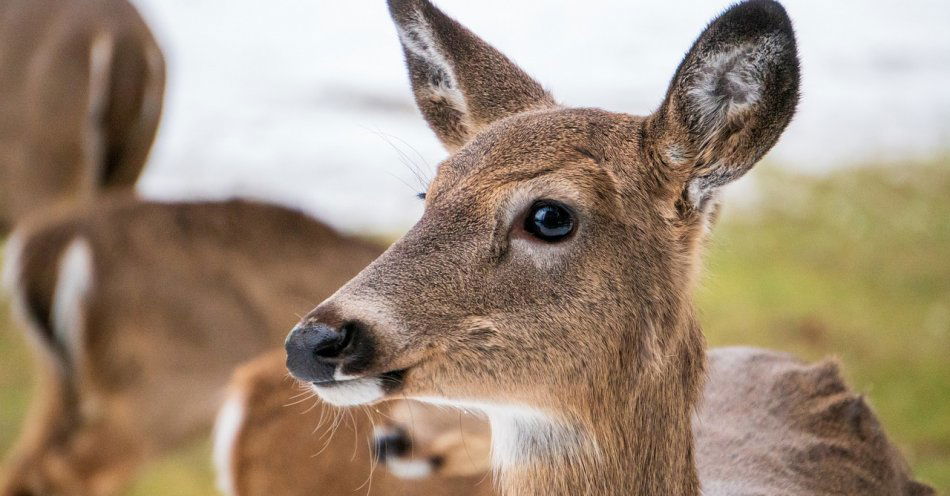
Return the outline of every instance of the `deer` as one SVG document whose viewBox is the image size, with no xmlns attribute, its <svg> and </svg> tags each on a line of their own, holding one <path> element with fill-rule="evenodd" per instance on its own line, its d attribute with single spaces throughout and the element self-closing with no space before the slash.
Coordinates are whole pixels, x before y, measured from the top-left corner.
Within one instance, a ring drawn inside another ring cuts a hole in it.
<svg viewBox="0 0 950 496">
<path fill-rule="evenodd" d="M 861 396 L 849 392 L 835 360 L 825 360 L 816 364 L 806 364 L 787 354 L 741 347 L 709 349 L 707 356 L 709 377 L 705 382 L 701 400 L 692 420 L 697 470 L 708 494 L 774 494 L 789 490 L 786 481 L 771 479 L 764 483 L 757 471 L 765 464 L 773 474 L 790 469 L 773 455 L 776 448 L 790 450 L 787 455 L 806 459 L 797 469 L 813 475 L 802 479 L 801 492 L 805 494 L 847 494 L 856 492 L 856 488 L 839 482 L 850 480 L 846 473 L 860 474 L 872 481 L 859 488 L 861 494 L 874 494 L 881 487 L 900 495 L 901 483 L 894 484 L 886 479 L 907 472 L 908 468 L 900 455 L 881 433 L 879 425 Z M 445 407 L 429 406 L 427 411 L 414 401 L 397 400 L 387 403 L 386 422 L 374 429 L 377 457 L 389 472 L 404 479 L 489 474 L 491 433 L 485 420 L 474 415 L 447 415 Z M 863 443 L 850 446 L 853 461 L 846 459 L 825 467 L 828 454 L 815 455 L 815 450 L 834 450 L 857 434 Z M 752 440 L 747 436 L 736 436 L 736 426 L 756 422 L 761 435 L 773 438 Z M 776 395 L 783 400 L 782 409 L 768 414 L 748 417 L 749 405 L 762 412 L 775 407 Z M 787 443 L 790 430 L 799 439 L 822 439 L 821 443 Z M 911 494 L 932 494 L 927 488 L 910 482 L 907 491 Z M 722 463 L 723 452 L 742 458 L 741 463 Z M 782 388 L 781 396 L 770 392 L 769 388 Z"/>
<path fill-rule="evenodd" d="M 107 496 L 121 490 L 147 461 L 202 435 L 209 435 L 233 368 L 265 351 L 280 346 L 287 329 L 307 308 L 329 295 L 383 251 L 374 244 L 341 234 L 302 213 L 288 208 L 244 200 L 167 203 L 137 199 L 129 192 L 116 192 L 83 206 L 61 206 L 21 224 L 9 240 L 5 257 L 4 277 L 16 318 L 34 352 L 38 382 L 21 435 L 8 458 L 0 486 L 1 496 Z"/>
<path fill-rule="evenodd" d="M 131 189 L 140 175 L 157 131 L 163 105 L 165 66 L 163 55 L 148 27 L 134 7 L 125 0 L 7 0 L 0 4 L 0 67 L 4 68 L 0 84 L 0 234 L 7 233 L 18 220 L 57 203 L 87 202 L 102 192 Z"/>
<path fill-rule="evenodd" d="M 387 1 L 402 46 L 415 101 L 426 121 L 449 152 L 424 193 L 425 210 L 416 224 L 366 268 L 297 323 L 286 339 L 287 369 L 329 404 L 352 407 L 403 398 L 484 412 L 491 424 L 491 462 L 499 492 L 507 496 L 622 494 L 931 494 L 933 490 L 915 481 L 868 407 L 830 368 L 817 364 L 818 371 L 764 349 L 739 354 L 710 368 L 703 332 L 691 297 L 700 275 L 701 249 L 715 217 L 721 188 L 747 173 L 777 141 L 794 114 L 799 97 L 799 63 L 793 26 L 783 6 L 772 0 L 749 0 L 736 4 L 711 21 L 682 59 L 657 110 L 645 116 L 563 105 L 514 62 L 426 0 Z M 757 386 L 752 390 L 723 385 L 712 400 L 702 398 L 705 376 L 723 373 L 717 365 Z M 693 418 L 705 402 L 705 418 L 725 417 L 694 432 Z"/>
<path fill-rule="evenodd" d="M 294 496 L 365 494 L 375 496 L 456 495 L 487 496 L 495 493 L 487 475 L 487 454 L 473 450 L 468 463 L 462 461 L 464 446 L 439 440 L 471 435 L 472 449 L 489 440 L 482 431 L 488 427 L 481 419 L 417 403 L 398 400 L 364 412 L 350 412 L 328 405 L 288 377 L 283 350 L 278 348 L 236 369 L 215 425 L 214 460 L 219 490 L 227 496 L 260 496 L 271 495 Z"/>
<path fill-rule="evenodd" d="M 361 413 L 348 414 L 318 400 L 312 402 L 296 383 L 288 381 L 283 353 L 278 350 L 265 354 L 236 370 L 215 428 L 215 464 L 220 488 L 227 496 L 346 494 L 365 488 L 367 493 L 379 496 L 404 494 L 449 495 L 493 494 L 489 483 L 491 433 L 485 418 L 413 401 L 393 400 Z M 875 434 L 876 425 L 861 397 L 847 393 L 836 363 L 828 361 L 813 365 L 805 364 L 788 355 L 738 347 L 709 350 L 710 377 L 705 383 L 703 398 L 692 422 L 697 442 L 697 466 L 710 494 L 772 494 L 782 489 L 749 481 L 752 486 L 738 487 L 729 479 L 736 480 L 736 466 L 719 463 L 722 453 L 736 449 L 736 443 L 748 444 L 743 456 L 774 464 L 771 452 L 783 443 L 781 439 L 750 443 L 734 435 L 734 427 L 748 421 L 746 405 L 774 399 L 767 389 L 778 385 L 787 389 L 782 397 L 798 396 L 783 413 L 788 419 L 817 419 L 811 412 L 838 409 L 852 412 L 852 421 L 829 429 L 800 421 L 800 434 L 823 438 L 832 447 L 856 429 L 869 440 L 858 453 L 859 469 L 871 474 L 885 474 L 907 469 L 903 466 L 873 465 L 877 461 L 900 462 L 900 456 L 878 457 L 875 452 L 893 450 L 884 437 Z M 779 416 L 759 416 L 750 420 L 776 422 Z M 373 436 L 372 452 L 365 445 L 370 428 Z M 839 495 L 848 493 L 848 487 L 834 488 Z M 795 448 L 805 453 L 814 446 L 803 445 Z M 816 395 L 814 385 L 818 385 L 828 392 Z M 820 470 L 820 458 L 808 470 Z M 734 391 L 746 391 L 741 397 Z"/>
<path fill-rule="evenodd" d="M 477 413 L 403 400 L 386 403 L 386 421 L 373 430 L 375 452 L 378 460 L 390 473 L 403 479 L 412 480 L 433 477 L 477 477 L 479 481 L 485 480 L 490 472 L 491 431 L 486 419 Z"/>
</svg>

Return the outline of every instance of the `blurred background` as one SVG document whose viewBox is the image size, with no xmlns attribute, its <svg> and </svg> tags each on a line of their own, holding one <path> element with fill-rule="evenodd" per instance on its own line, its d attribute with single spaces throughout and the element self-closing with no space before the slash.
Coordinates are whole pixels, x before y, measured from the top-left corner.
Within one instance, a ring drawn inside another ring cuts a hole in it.
<svg viewBox="0 0 950 496">
<path fill-rule="evenodd" d="M 758 167 L 729 191 L 725 214 L 711 245 L 700 303 L 710 344 L 752 344 L 792 351 L 810 359 L 839 356 L 853 386 L 865 394 L 922 479 L 950 492 L 950 111 L 950 2 L 935 0 L 888 2 L 881 0 L 785 0 L 785 4 L 796 25 L 803 68 L 803 96 L 798 115 L 776 147 Z M 139 189 L 147 197 L 168 199 L 249 196 L 298 207 L 344 231 L 393 240 L 419 217 L 422 204 L 413 196 L 424 188 L 445 153 L 414 108 L 397 39 L 383 2 L 329 2 L 321 0 L 135 0 L 168 58 L 168 87 L 163 125 Z M 678 61 L 707 22 L 730 2 L 690 0 L 655 2 L 623 0 L 558 1 L 442 0 L 438 5 L 505 52 L 565 103 L 646 115 L 659 104 Z M 16 331 L 0 333 L 0 453 L 14 441 L 30 393 L 29 357 Z M 206 443 L 201 443 L 151 467 L 129 494 L 213 494 Z"/>
<path fill-rule="evenodd" d="M 166 197 L 248 194 L 299 206 L 349 231 L 399 232 L 413 223 L 422 208 L 412 195 L 422 186 L 410 168 L 415 167 L 425 181 L 445 154 L 414 108 L 398 41 L 383 2 L 331 2 L 320 0 L 277 0 L 262 6 L 251 0 L 136 0 L 167 53 L 169 82 L 163 126 L 141 188 L 149 196 Z M 931 158 L 950 139 L 950 3 L 940 0 L 889 2 L 881 0 L 790 0 L 786 3 L 798 31 L 803 71 L 803 99 L 795 120 L 768 159 L 793 171 L 815 174 L 860 163 Z M 567 1 L 445 0 L 438 5 L 504 51 L 565 103 L 646 115 L 659 105 L 678 62 L 707 22 L 728 5 L 729 1 L 687 0 L 656 2 L 621 0 Z"/>
</svg>

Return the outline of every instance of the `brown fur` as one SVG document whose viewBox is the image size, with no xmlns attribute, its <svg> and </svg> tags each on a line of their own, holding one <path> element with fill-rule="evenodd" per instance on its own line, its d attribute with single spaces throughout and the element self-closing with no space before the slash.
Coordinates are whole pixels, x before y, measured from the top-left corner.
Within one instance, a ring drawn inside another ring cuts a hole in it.
<svg viewBox="0 0 950 496">
<path fill-rule="evenodd" d="M 781 494 L 786 495 L 933 495 L 934 490 L 913 480 L 906 462 L 886 436 L 864 398 L 850 390 L 841 377 L 836 362 L 827 360 L 816 364 L 806 364 L 787 354 L 748 348 L 721 348 L 709 352 L 709 377 L 694 423 L 697 465 L 705 493 L 737 495 Z"/>
<path fill-rule="evenodd" d="M 62 201 L 84 201 L 103 190 L 133 187 L 144 165 L 159 123 L 165 79 L 163 54 L 135 8 L 125 0 L 4 0 L 0 5 L 0 91 L 0 233 L 29 213 Z"/>
<path fill-rule="evenodd" d="M 359 494 L 372 496 L 459 495 L 492 495 L 492 485 L 485 472 L 461 477 L 446 473 L 420 480 L 402 480 L 388 473 L 383 466 L 373 467 L 373 456 L 369 444 L 374 427 L 391 423 L 386 405 L 380 411 L 340 411 L 314 398 L 307 398 L 296 383 L 287 376 L 283 351 L 267 354 L 240 368 L 231 383 L 230 397 L 241 404 L 243 412 L 240 426 L 231 440 L 216 439 L 216 443 L 228 441 L 229 467 L 219 467 L 219 478 L 225 477 L 230 496 L 302 496 Z M 459 420 L 456 412 L 434 412 L 415 405 L 411 424 L 444 432 L 455 426 L 444 420 Z M 420 438 L 416 438 L 418 449 L 430 451 L 438 448 L 429 446 Z"/>
<path fill-rule="evenodd" d="M 751 0 L 734 6 L 710 24 L 683 60 L 658 111 L 646 117 L 556 106 L 535 91 L 539 86 L 425 0 L 390 0 L 389 5 L 400 31 L 415 92 L 424 115 L 451 152 L 428 189 L 423 218 L 390 249 L 300 323 L 290 335 L 291 371 L 305 379 L 334 368 L 333 380 L 314 380 L 313 388 L 328 400 L 349 405 L 373 400 L 372 384 L 381 384 L 375 397 L 409 397 L 486 410 L 492 423 L 494 459 L 502 492 L 509 496 L 585 494 L 699 495 L 691 418 L 700 396 L 705 370 L 704 339 L 691 302 L 704 234 L 714 214 L 718 188 L 747 172 L 776 141 L 792 117 L 798 98 L 798 57 L 792 23 L 778 2 Z M 521 227 L 533 202 L 555 200 L 573 209 L 577 227 L 570 238 L 552 245 L 534 238 Z M 343 350 L 330 360 L 307 354 L 304 343 L 331 332 L 349 336 L 362 347 L 352 357 Z M 427 101 L 420 94 L 446 97 Z M 432 112 L 433 101 L 446 110 Z"/>
<path fill-rule="evenodd" d="M 285 208 L 243 201 L 180 203 L 146 202 L 123 196 L 112 196 L 85 208 L 62 213 L 17 230 L 11 243 L 22 248 L 5 262 L 21 267 L 11 281 L 16 307 L 36 349 L 42 380 L 26 429 L 8 464 L 6 481 L 0 490 L 2 496 L 65 494 L 80 496 L 111 494 L 127 482 L 141 462 L 208 429 L 234 366 L 263 351 L 279 345 L 296 312 L 329 295 L 380 252 L 376 247 L 340 235 L 315 220 Z M 78 240 L 86 244 L 92 256 L 92 283 L 84 295 L 57 295 L 57 282 L 70 277 L 62 272 L 63 253 Z M 56 301 L 70 298 L 81 306 L 81 319 L 64 324 L 55 313 Z"/>
<path fill-rule="evenodd" d="M 841 377 L 834 361 L 806 364 L 787 354 L 752 348 L 718 348 L 708 352 L 709 376 L 693 422 L 698 470 L 705 494 L 752 495 L 758 494 L 813 495 L 855 494 L 870 495 L 931 495 L 934 490 L 912 480 L 906 462 L 889 441 L 865 400 L 851 391 Z M 404 431 L 413 450 L 403 459 L 418 461 L 436 459 L 443 461 L 434 469 L 441 475 L 483 474 L 488 472 L 490 433 L 484 420 L 470 415 L 450 414 L 444 409 L 401 400 L 379 406 L 388 409 L 383 420 L 389 431 Z"/>
<path fill-rule="evenodd" d="M 449 73 L 432 68 L 404 44 L 404 51 L 416 102 L 433 130 L 449 149 L 456 150 L 492 122 L 502 117 L 536 108 L 551 107 L 555 101 L 546 91 L 506 57 L 427 2 L 406 2 L 392 1 L 390 5 L 393 17 L 398 26 L 404 27 L 413 22 L 416 16 L 437 20 L 432 24 L 438 38 L 445 47 L 441 54 L 461 72 L 474 75 L 474 78 L 462 78 L 454 81 Z M 468 112 L 464 112 L 433 86 L 458 87 L 463 93 Z M 427 40 L 418 40 L 422 45 Z"/>
</svg>

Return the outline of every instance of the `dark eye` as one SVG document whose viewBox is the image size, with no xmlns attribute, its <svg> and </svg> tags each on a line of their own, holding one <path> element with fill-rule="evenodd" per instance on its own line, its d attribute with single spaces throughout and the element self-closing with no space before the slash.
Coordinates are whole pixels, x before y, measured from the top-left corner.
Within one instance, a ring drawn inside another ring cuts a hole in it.
<svg viewBox="0 0 950 496">
<path fill-rule="evenodd" d="M 539 201 L 532 206 L 525 219 L 524 230 L 542 241 L 554 243 L 563 240 L 573 232 L 575 223 L 572 213 L 566 206 L 550 201 Z"/>
</svg>

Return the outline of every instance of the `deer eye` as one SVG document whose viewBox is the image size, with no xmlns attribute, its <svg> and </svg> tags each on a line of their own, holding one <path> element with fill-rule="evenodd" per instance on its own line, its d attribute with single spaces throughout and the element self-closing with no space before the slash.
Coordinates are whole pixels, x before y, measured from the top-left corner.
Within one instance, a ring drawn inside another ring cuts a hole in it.
<svg viewBox="0 0 950 496">
<path fill-rule="evenodd" d="M 543 241 L 551 243 L 557 242 L 566 238 L 573 232 L 575 224 L 573 213 L 565 206 L 554 201 L 543 200 L 534 203 L 525 218 L 524 231 Z"/>
</svg>

